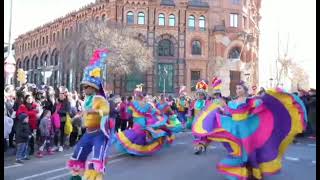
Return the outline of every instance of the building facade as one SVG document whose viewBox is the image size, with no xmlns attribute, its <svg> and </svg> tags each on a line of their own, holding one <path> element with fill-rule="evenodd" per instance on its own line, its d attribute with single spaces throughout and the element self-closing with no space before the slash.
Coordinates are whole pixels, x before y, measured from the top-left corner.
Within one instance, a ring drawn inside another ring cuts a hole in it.
<svg viewBox="0 0 320 180">
<path fill-rule="evenodd" d="M 235 83 L 241 79 L 246 81 L 251 86 L 258 86 L 258 65 L 260 5 L 262 0 L 99 0 L 67 15 L 19 36 L 14 42 L 17 64 L 17 68 L 22 68 L 28 72 L 28 82 L 35 83 L 44 82 L 51 85 L 64 85 L 70 89 L 78 89 L 82 73 L 71 70 L 66 73 L 62 73 L 63 62 L 71 60 L 60 55 L 67 50 L 58 48 L 57 41 L 62 39 L 70 33 L 78 30 L 81 24 L 90 19 L 101 20 L 110 19 L 125 24 L 127 28 L 133 28 L 141 33 L 139 38 L 143 39 L 154 54 L 155 61 L 153 68 L 143 73 L 136 73 L 122 77 L 115 77 L 115 81 L 107 86 L 117 94 L 127 94 L 131 92 L 137 83 L 145 83 L 144 89 L 146 93 L 154 95 L 160 93 L 175 93 L 180 86 L 186 85 L 189 93 L 193 91 L 195 83 L 200 79 L 210 80 L 214 74 L 223 79 L 223 94 L 227 96 L 235 93 L 234 89 Z M 83 46 L 70 48 L 70 57 L 79 60 L 83 52 Z"/>
</svg>

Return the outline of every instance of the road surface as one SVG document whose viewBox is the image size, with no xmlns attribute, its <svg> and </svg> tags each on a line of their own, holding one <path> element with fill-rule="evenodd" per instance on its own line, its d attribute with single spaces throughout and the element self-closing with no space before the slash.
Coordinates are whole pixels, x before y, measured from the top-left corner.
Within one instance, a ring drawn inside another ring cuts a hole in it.
<svg viewBox="0 0 320 180">
<path fill-rule="evenodd" d="M 113 148 L 111 158 L 108 164 L 105 180 L 126 180 L 130 179 L 135 180 L 195 180 L 210 180 L 208 179 L 224 180 L 223 176 L 216 171 L 216 163 L 226 155 L 225 149 L 218 143 L 214 143 L 209 146 L 206 153 L 198 156 L 193 154 L 192 141 L 192 135 L 188 132 L 178 134 L 176 140 L 172 146 L 161 151 L 152 156 L 146 157 L 135 157 L 120 154 Z M 39 159 L 35 157 L 21 165 L 14 164 L 14 157 L 5 157 L 4 179 L 9 180 L 67 180 L 70 174 L 65 166 L 66 161 L 73 151 L 69 150 L 64 152 L 49 156 Z M 299 139 L 298 144 L 292 144 L 287 151 L 283 160 L 283 168 L 280 174 L 265 178 L 265 180 L 316 180 L 316 153 L 315 140 Z"/>
</svg>

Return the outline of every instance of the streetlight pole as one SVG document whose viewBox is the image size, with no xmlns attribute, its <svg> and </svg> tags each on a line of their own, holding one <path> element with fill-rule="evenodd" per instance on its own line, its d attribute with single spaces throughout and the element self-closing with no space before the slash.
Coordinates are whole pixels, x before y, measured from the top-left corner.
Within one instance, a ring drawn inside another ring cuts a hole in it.
<svg viewBox="0 0 320 180">
<path fill-rule="evenodd" d="M 164 67 L 164 72 L 163 76 L 164 80 L 164 86 L 163 93 L 165 96 L 165 87 L 166 83 L 165 85 L 166 79 L 167 73 L 168 73 L 166 69 L 166 67 Z"/>
<path fill-rule="evenodd" d="M 14 0 L 10 0 L 10 10 L 9 25 L 9 45 L 8 54 L 10 54 L 11 50 L 12 43 L 11 42 L 11 33 L 12 19 L 12 1 Z"/>
<path fill-rule="evenodd" d="M 10 0 L 10 9 L 9 26 L 9 34 L 8 51 L 8 56 L 5 61 L 5 64 L 4 69 L 6 73 L 6 84 L 11 84 L 11 79 L 14 75 L 15 69 L 16 71 L 15 66 L 16 62 L 11 51 L 12 47 L 11 39 L 11 35 L 12 17 L 12 1 L 14 0 Z"/>
</svg>

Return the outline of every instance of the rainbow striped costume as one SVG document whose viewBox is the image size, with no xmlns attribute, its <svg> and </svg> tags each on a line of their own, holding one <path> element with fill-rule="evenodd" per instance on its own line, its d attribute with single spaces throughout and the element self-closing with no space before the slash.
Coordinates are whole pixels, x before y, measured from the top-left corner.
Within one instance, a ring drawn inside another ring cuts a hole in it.
<svg viewBox="0 0 320 180">
<path fill-rule="evenodd" d="M 164 125 L 165 129 L 167 129 L 172 132 L 174 133 L 178 133 L 182 131 L 182 125 L 180 121 L 178 120 L 177 116 L 172 110 L 168 102 L 163 102 L 165 103 L 157 103 L 156 106 L 157 110 L 159 110 L 163 117 L 163 119 L 168 119 Z"/>
<path fill-rule="evenodd" d="M 155 115 L 160 113 L 155 109 L 148 103 L 143 106 L 140 105 L 138 101 L 133 101 L 128 107 L 128 112 L 132 115 L 134 124 L 132 129 L 125 130 L 116 134 L 116 147 L 121 151 L 126 153 L 140 156 L 151 155 L 156 152 L 160 150 L 163 146 L 173 141 L 174 136 L 171 136 L 165 131 L 151 127 L 155 122 L 161 121 L 166 121 L 165 119 Z M 153 120 L 159 118 L 159 120 Z"/>
<path fill-rule="evenodd" d="M 221 114 L 216 111 L 221 105 L 215 102 L 209 106 L 198 116 L 193 125 L 192 131 L 194 135 L 207 137 L 211 141 L 222 142 L 229 153 L 228 157 L 220 161 L 217 165 L 218 171 L 224 174 L 227 179 L 234 180 L 261 179 L 266 175 L 270 175 L 279 172 L 282 166 L 281 161 L 284 154 L 288 146 L 293 140 L 296 135 L 305 129 L 307 120 L 305 107 L 301 99 L 297 96 L 287 93 L 282 90 L 277 88 L 266 91 L 265 95 L 261 97 L 251 98 L 242 103 L 238 103 L 231 101 L 226 109 L 226 113 Z"/>
</svg>

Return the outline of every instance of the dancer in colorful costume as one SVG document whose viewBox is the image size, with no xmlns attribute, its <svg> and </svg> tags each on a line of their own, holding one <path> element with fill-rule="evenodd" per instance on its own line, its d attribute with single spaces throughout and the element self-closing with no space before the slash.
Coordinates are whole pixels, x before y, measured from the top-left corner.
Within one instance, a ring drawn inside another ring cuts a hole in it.
<svg viewBox="0 0 320 180">
<path fill-rule="evenodd" d="M 161 95 L 160 98 L 160 102 L 156 104 L 156 107 L 160 112 L 162 116 L 166 116 L 163 118 L 168 119 L 165 125 L 165 127 L 174 133 L 178 133 L 182 131 L 182 125 L 180 121 L 178 120 L 177 116 L 171 108 L 170 104 L 167 102 L 164 95 Z"/>
<path fill-rule="evenodd" d="M 194 101 L 190 106 L 190 107 L 188 115 L 189 116 L 186 127 L 189 129 L 191 129 L 194 118 L 205 108 L 207 102 L 206 97 L 208 89 L 208 85 L 203 79 L 196 84 L 196 86 L 197 100 Z"/>
<path fill-rule="evenodd" d="M 109 111 L 109 105 L 106 99 L 102 86 L 103 81 L 102 76 L 103 68 L 105 65 L 108 54 L 108 50 L 96 50 L 88 65 L 85 69 L 83 79 L 81 83 L 83 87 L 86 97 L 84 103 L 84 111 L 76 116 L 83 116 L 84 121 L 84 125 L 86 128 L 86 133 L 81 138 L 77 144 L 71 158 L 67 164 L 68 168 L 72 170 L 72 175 L 71 179 L 80 179 L 83 175 L 85 179 L 92 180 L 102 180 L 106 165 L 112 137 L 114 129 L 114 122 L 109 121 L 108 117 Z M 88 155 L 92 152 L 92 156 L 91 160 L 87 160 Z"/>
<path fill-rule="evenodd" d="M 181 86 L 179 92 L 179 98 L 177 100 L 177 113 L 179 121 L 182 123 L 183 130 L 184 129 L 186 128 L 187 116 L 186 116 L 188 111 L 189 105 L 188 100 L 186 98 L 186 86 Z"/>
<path fill-rule="evenodd" d="M 143 156 L 147 155 L 151 155 L 156 152 L 160 150 L 164 145 L 172 143 L 174 136 L 169 134 L 165 131 L 161 129 L 156 129 L 151 126 L 156 122 L 160 123 L 167 121 L 160 116 L 160 112 L 153 108 L 151 104 L 144 101 L 144 96 L 142 92 L 142 86 L 140 85 L 134 90 L 135 99 L 128 107 L 128 111 L 133 118 L 133 128 L 120 132 L 116 133 L 116 147 L 121 151 L 133 155 Z M 155 120 L 155 118 L 159 118 Z"/>
<path fill-rule="evenodd" d="M 222 173 L 230 180 L 235 180 L 262 179 L 266 175 L 271 175 L 280 171 L 282 166 L 281 162 L 284 154 L 288 146 L 293 140 L 296 135 L 305 129 L 307 120 L 305 107 L 302 101 L 298 96 L 285 92 L 278 88 L 267 90 L 264 95 L 260 97 L 248 98 L 248 89 L 242 81 L 236 87 L 237 99 L 229 102 L 223 115 L 214 111 L 222 105 L 214 104 L 208 109 L 202 112 L 197 118 L 194 123 L 193 129 L 193 133 L 199 136 L 204 136 L 211 141 L 222 142 L 229 154 L 226 158 L 220 161 L 217 165 L 218 171 Z"/>
<path fill-rule="evenodd" d="M 221 95 L 221 89 L 222 83 L 221 79 L 218 78 L 214 76 L 211 82 L 211 86 L 209 87 L 209 91 L 213 94 L 213 98 L 212 100 L 207 102 L 205 108 L 204 107 L 200 114 L 203 114 L 208 112 L 209 109 L 209 112 L 211 108 L 216 106 L 217 103 L 220 107 L 221 108 L 216 108 L 215 112 L 219 112 L 223 111 L 223 107 L 227 105 L 226 104 Z M 200 154 L 203 152 L 205 152 L 207 147 L 210 142 L 210 140 L 208 140 L 206 136 L 197 136 L 197 134 L 193 134 L 195 138 L 193 142 L 195 151 L 195 154 Z M 214 121 L 213 118 L 212 121 Z M 193 126 L 192 129 L 194 128 Z"/>
</svg>

